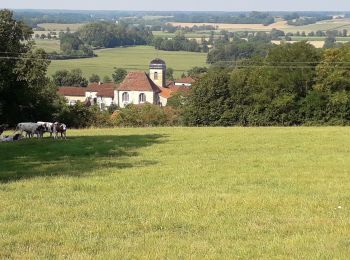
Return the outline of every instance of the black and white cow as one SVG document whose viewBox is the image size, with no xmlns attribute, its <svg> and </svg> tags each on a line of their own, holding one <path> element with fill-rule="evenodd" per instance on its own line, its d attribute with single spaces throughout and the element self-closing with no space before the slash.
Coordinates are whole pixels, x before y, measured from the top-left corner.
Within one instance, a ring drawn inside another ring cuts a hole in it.
<svg viewBox="0 0 350 260">
<path fill-rule="evenodd" d="M 54 135 L 54 139 L 57 139 L 58 137 L 59 132 L 61 135 L 62 140 L 63 138 L 66 139 L 66 135 L 67 127 L 65 124 L 57 122 L 55 122 L 54 124 L 53 122 L 52 128 L 52 132 Z"/>
<path fill-rule="evenodd" d="M 44 128 L 44 134 L 45 132 L 50 133 L 50 137 L 52 137 L 53 131 L 53 123 L 51 122 L 46 122 L 38 121 L 37 123 L 43 126 Z"/>
</svg>

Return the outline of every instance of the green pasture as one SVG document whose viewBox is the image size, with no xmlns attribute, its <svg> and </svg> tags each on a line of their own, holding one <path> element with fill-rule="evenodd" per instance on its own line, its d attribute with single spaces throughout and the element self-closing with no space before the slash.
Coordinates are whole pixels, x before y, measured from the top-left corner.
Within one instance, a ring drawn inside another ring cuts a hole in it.
<svg viewBox="0 0 350 260">
<path fill-rule="evenodd" d="M 45 51 L 49 53 L 54 51 L 58 53 L 60 52 L 60 41 L 58 40 L 39 39 L 38 39 L 35 39 L 36 46 L 37 48 L 41 48 L 45 50 Z"/>
<path fill-rule="evenodd" d="M 350 133 L 349 127 L 333 127 L 301 128 L 144 128 L 68 130 L 68 140 L 36 139 L 20 141 L 16 143 L 0 143 L 0 259 L 233 259 L 348 259 L 350 252 Z"/>
<path fill-rule="evenodd" d="M 182 73 L 196 66 L 206 66 L 206 53 L 180 52 L 160 51 L 151 46 L 135 46 L 137 47 L 117 48 L 96 50 L 95 53 L 99 56 L 94 58 L 78 59 L 68 60 L 52 61 L 48 72 L 51 76 L 56 70 L 80 68 L 85 76 L 88 77 L 92 74 L 97 74 L 102 78 L 107 75 L 111 77 L 115 67 L 119 68 L 123 68 L 129 71 L 138 70 L 148 71 L 150 61 L 156 58 L 164 59 L 167 64 L 167 66 L 173 68 L 175 77 L 180 77 Z"/>
</svg>

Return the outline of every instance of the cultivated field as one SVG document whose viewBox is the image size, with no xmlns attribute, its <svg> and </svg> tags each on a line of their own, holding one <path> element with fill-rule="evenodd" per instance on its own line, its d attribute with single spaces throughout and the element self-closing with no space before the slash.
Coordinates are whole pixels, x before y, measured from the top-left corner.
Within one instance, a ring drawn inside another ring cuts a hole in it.
<svg viewBox="0 0 350 260">
<path fill-rule="evenodd" d="M 26 140 L 15 143 L 0 143 L 0 259 L 25 259 L 61 258 L 78 259 L 204 259 L 255 258 L 272 259 L 347 259 L 350 254 L 350 130 L 345 127 L 299 128 L 164 128 L 71 130 L 69 140 Z"/>
<path fill-rule="evenodd" d="M 70 24 L 52 23 L 41 23 L 43 24 L 38 24 L 38 27 L 44 28 L 47 31 L 66 31 L 68 27 L 71 31 L 77 31 L 80 27 L 84 25 L 85 24 L 78 23 Z"/>
<path fill-rule="evenodd" d="M 260 30 L 265 31 L 269 31 L 274 28 L 279 29 L 287 27 L 287 25 L 285 21 L 279 21 L 268 26 L 264 26 L 263 24 L 234 24 L 214 23 L 185 23 L 171 22 L 170 24 L 174 26 L 188 27 L 192 27 L 195 25 L 199 26 L 204 25 L 211 25 L 218 28 L 220 30 L 241 31 L 249 30 L 250 31 L 258 31 Z"/>
<path fill-rule="evenodd" d="M 102 78 L 106 75 L 111 77 L 114 67 L 123 68 L 129 71 L 136 70 L 141 70 L 148 71 L 149 63 L 151 60 L 157 57 L 165 60 L 167 66 L 174 69 L 174 74 L 176 77 L 180 77 L 182 73 L 195 66 L 206 66 L 206 53 L 180 52 L 159 51 L 150 46 L 139 46 L 135 47 L 106 49 L 94 51 L 99 56 L 94 58 L 80 59 L 57 61 L 52 61 L 48 71 L 51 76 L 56 70 L 67 69 L 80 68 L 85 76 L 88 77 L 93 73 L 97 74 Z"/>
<path fill-rule="evenodd" d="M 219 30 L 240 31 L 269 31 L 274 28 L 282 30 L 286 32 L 291 32 L 296 33 L 297 31 L 301 32 L 304 31 L 307 33 L 312 31 L 316 32 L 318 30 L 324 31 L 331 30 L 341 30 L 346 29 L 350 32 L 350 18 L 345 18 L 343 19 L 336 19 L 318 22 L 318 23 L 302 26 L 291 26 L 286 23 L 286 21 L 279 21 L 273 24 L 266 26 L 259 24 L 225 24 L 203 23 L 170 23 L 175 26 L 190 27 L 197 25 L 199 26 L 204 24 L 209 25 L 217 26 Z"/>
</svg>

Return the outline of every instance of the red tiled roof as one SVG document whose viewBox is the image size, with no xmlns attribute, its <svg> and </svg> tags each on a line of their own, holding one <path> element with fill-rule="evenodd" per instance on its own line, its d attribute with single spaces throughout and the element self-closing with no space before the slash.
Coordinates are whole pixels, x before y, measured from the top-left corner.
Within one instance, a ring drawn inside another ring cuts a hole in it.
<svg viewBox="0 0 350 260">
<path fill-rule="evenodd" d="M 97 96 L 102 97 L 114 97 L 114 91 L 117 87 L 117 85 L 113 83 L 105 83 L 101 84 L 97 83 L 91 83 L 87 86 L 86 91 L 89 92 L 97 92 Z"/>
<path fill-rule="evenodd" d="M 159 93 L 160 91 L 159 87 L 153 82 L 145 72 L 129 72 L 123 82 L 119 85 L 118 90 L 121 91 L 150 91 Z"/>
<path fill-rule="evenodd" d="M 112 88 L 113 89 L 109 88 L 105 88 L 107 89 L 102 89 L 98 91 L 97 96 L 102 97 L 109 97 L 114 98 L 114 89 Z"/>
<path fill-rule="evenodd" d="M 182 78 L 174 81 L 177 83 L 181 83 L 188 84 L 194 83 L 196 81 L 191 77 L 186 77 Z"/>
<path fill-rule="evenodd" d="M 117 86 L 113 83 L 97 84 L 99 83 L 92 83 L 85 87 L 60 87 L 58 91 L 58 93 L 64 96 L 77 96 L 75 97 L 85 96 L 86 91 L 87 92 L 97 92 L 97 96 L 102 97 L 114 97 L 114 90 Z"/>
<path fill-rule="evenodd" d="M 63 96 L 85 96 L 85 94 L 86 88 L 80 87 L 61 87 L 58 89 L 58 93 Z"/>
<path fill-rule="evenodd" d="M 171 97 L 172 92 L 169 88 L 161 87 L 160 89 L 161 91 L 159 95 L 162 97 L 167 98 L 167 99 Z"/>
<path fill-rule="evenodd" d="M 161 96 L 168 99 L 169 98 L 175 93 L 179 91 L 189 91 L 190 89 L 190 87 L 182 86 L 176 86 L 172 84 L 164 88 L 165 87 L 160 88 L 161 91 L 160 96 Z"/>
</svg>

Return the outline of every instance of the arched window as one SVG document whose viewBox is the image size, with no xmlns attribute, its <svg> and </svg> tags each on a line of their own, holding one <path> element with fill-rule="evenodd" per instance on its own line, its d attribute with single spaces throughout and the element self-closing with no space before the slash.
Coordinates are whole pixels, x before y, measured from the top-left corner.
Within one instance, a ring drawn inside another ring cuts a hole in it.
<svg viewBox="0 0 350 260">
<path fill-rule="evenodd" d="M 158 72 L 154 72 L 154 80 L 158 80 Z"/>
<path fill-rule="evenodd" d="M 142 92 L 139 96 L 139 101 L 140 105 L 141 103 L 145 103 L 146 101 L 146 95 L 143 93 Z"/>
<path fill-rule="evenodd" d="M 129 102 L 129 94 L 126 92 L 125 91 L 122 95 L 122 101 L 125 102 Z"/>
</svg>

